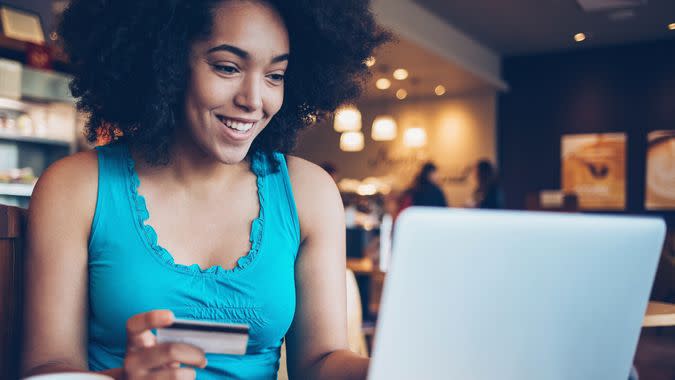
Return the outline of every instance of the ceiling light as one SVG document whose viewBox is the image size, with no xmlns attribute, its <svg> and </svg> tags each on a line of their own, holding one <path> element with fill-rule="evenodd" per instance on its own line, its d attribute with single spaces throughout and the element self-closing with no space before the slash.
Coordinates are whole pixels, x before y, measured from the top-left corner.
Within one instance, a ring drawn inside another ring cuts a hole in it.
<svg viewBox="0 0 675 380">
<path fill-rule="evenodd" d="M 355 152 L 363 150 L 364 146 L 364 137 L 363 133 L 359 132 L 343 132 L 340 138 L 340 149 L 346 152 Z"/>
<path fill-rule="evenodd" d="M 381 90 L 385 90 L 389 88 L 390 88 L 391 84 L 390 80 L 385 78 L 381 78 L 376 81 L 376 87 Z"/>
<path fill-rule="evenodd" d="M 446 90 L 445 86 L 439 85 L 435 87 L 434 91 L 436 95 L 441 96 L 445 94 Z"/>
<path fill-rule="evenodd" d="M 408 71 L 402 68 L 398 68 L 400 69 L 396 69 L 393 73 L 393 77 L 398 80 L 405 80 L 408 76 Z"/>
<path fill-rule="evenodd" d="M 398 89 L 396 93 L 396 97 L 400 100 L 402 100 L 406 98 L 408 94 L 406 90 L 404 89 Z"/>
<path fill-rule="evenodd" d="M 362 124 L 362 120 L 360 111 L 356 107 L 351 105 L 341 107 L 336 111 L 334 119 L 334 130 L 337 132 L 360 131 Z"/>
<path fill-rule="evenodd" d="M 411 148 L 416 148 L 423 147 L 427 142 L 427 137 L 426 130 L 421 127 L 412 127 L 414 128 L 409 128 L 405 130 L 403 138 L 404 145 Z"/>
<path fill-rule="evenodd" d="M 396 122 L 392 116 L 377 116 L 373 122 L 371 136 L 374 141 L 389 141 L 394 140 L 397 134 L 397 126 Z"/>
<path fill-rule="evenodd" d="M 675 30 L 675 23 L 671 23 L 668 25 L 668 29 L 671 30 Z"/>
<path fill-rule="evenodd" d="M 367 67 L 372 67 L 376 62 L 376 58 L 372 56 L 370 56 L 364 61 Z"/>
<path fill-rule="evenodd" d="M 583 33 L 578 33 L 574 35 L 574 40 L 577 42 L 581 42 L 587 39 L 586 35 Z"/>
<path fill-rule="evenodd" d="M 375 184 L 367 183 L 361 183 L 357 189 L 357 194 L 362 196 L 366 196 L 375 195 L 377 192 L 377 187 Z"/>
</svg>

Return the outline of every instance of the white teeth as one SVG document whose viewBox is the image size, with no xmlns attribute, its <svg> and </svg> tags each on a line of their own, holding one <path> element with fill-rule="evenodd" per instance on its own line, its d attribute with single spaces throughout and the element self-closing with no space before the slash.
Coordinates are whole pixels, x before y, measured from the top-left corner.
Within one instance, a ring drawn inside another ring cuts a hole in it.
<svg viewBox="0 0 675 380">
<path fill-rule="evenodd" d="M 234 121 L 230 119 L 221 118 L 221 121 L 228 127 L 236 130 L 241 132 L 245 132 L 249 130 L 253 127 L 255 123 L 245 123 Z"/>
</svg>

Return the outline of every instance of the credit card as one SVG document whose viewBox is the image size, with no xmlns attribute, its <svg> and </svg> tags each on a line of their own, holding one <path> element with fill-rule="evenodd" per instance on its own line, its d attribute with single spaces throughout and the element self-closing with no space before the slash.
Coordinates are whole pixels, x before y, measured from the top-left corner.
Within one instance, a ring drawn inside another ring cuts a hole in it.
<svg viewBox="0 0 675 380">
<path fill-rule="evenodd" d="M 200 348 L 206 353 L 222 354 L 245 355 L 249 336 L 249 326 L 245 324 L 236 324 L 209 322 L 180 319 L 176 319 L 172 325 L 162 328 L 158 328 L 156 336 L 158 343 L 176 342 L 190 344 Z"/>
</svg>

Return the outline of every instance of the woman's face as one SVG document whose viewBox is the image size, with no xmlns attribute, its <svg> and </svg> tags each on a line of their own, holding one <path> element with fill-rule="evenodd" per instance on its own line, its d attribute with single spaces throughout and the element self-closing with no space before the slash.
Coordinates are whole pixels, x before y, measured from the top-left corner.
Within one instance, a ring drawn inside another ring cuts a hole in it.
<svg viewBox="0 0 675 380">
<path fill-rule="evenodd" d="M 282 106 L 284 91 L 284 75 L 288 62 L 289 44 L 287 31 L 282 19 L 276 11 L 264 3 L 255 1 L 232 0 L 222 2 L 214 12 L 211 38 L 193 43 L 190 61 L 191 76 L 186 93 L 185 108 L 186 122 L 192 137 L 204 152 L 221 162 L 229 164 L 237 163 L 244 159 L 254 139 L 265 127 Z"/>
</svg>

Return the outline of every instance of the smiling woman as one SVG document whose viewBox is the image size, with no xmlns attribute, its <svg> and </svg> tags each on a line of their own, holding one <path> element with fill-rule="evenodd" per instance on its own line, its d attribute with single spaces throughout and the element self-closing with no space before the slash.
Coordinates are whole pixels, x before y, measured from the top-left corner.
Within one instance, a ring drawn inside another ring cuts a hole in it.
<svg viewBox="0 0 675 380">
<path fill-rule="evenodd" d="M 182 106 L 190 75 L 191 59 L 213 59 L 214 70 L 226 76 L 238 73 L 241 69 L 234 64 L 216 65 L 220 55 L 229 54 L 240 61 L 252 58 L 245 46 L 230 46 L 212 38 L 223 33 L 252 31 L 252 48 L 259 51 L 273 46 L 280 54 L 284 38 L 291 58 L 286 72 L 268 73 L 271 81 L 283 81 L 283 106 L 271 123 L 277 127 L 266 130 L 255 140 L 251 151 L 290 151 L 294 144 L 297 131 L 343 102 L 359 95 L 362 81 L 369 71 L 364 62 L 375 48 L 387 40 L 389 35 L 379 30 L 368 9 L 368 1 L 357 0 L 320 2 L 305 0 L 260 2 L 274 9 L 273 27 L 262 29 L 246 18 L 234 18 L 234 26 L 212 21 L 222 2 L 217 0 L 187 1 L 115 1 L 95 0 L 66 10 L 60 32 L 77 74 L 72 86 L 74 95 L 80 99 L 80 107 L 91 115 L 88 131 L 90 141 L 95 141 L 97 130 L 101 129 L 112 137 L 117 129 L 152 163 L 162 163 L 170 159 L 169 150 L 176 125 L 183 121 Z M 278 60 L 265 62 L 284 65 L 286 56 L 278 56 Z M 264 54 L 278 53 L 270 50 Z"/>
<path fill-rule="evenodd" d="M 25 375 L 73 371 L 97 371 L 122 379 L 199 378 L 276 379 L 281 343 L 286 340 L 289 375 L 299 378 L 363 379 L 367 374 L 368 360 L 347 351 L 345 300 L 344 214 L 339 194 L 331 177 L 313 164 L 288 155 L 300 129 L 358 94 L 368 67 L 363 63 L 388 36 L 376 26 L 366 1 L 144 0 L 73 0 L 64 14 L 61 35 L 74 67 L 73 94 L 79 98 L 78 107 L 90 115 L 86 128 L 91 141 L 103 134 L 114 138 L 111 144 L 61 160 L 49 168 L 38 181 L 30 205 L 26 293 L 26 331 L 23 362 Z M 248 343 L 245 356 L 210 353 L 183 343 L 158 343 L 152 331 L 172 324 L 175 318 L 248 325 Z"/>
<path fill-rule="evenodd" d="M 214 23 L 210 38 L 194 43 L 188 60 L 191 74 L 185 97 L 185 120 L 195 141 L 201 149 L 211 154 L 223 163 L 233 164 L 241 161 L 246 155 L 256 136 L 262 132 L 275 114 L 279 113 L 284 97 L 284 75 L 288 67 L 289 47 L 288 35 L 281 16 L 267 4 L 231 2 L 215 8 L 214 18 L 223 22 Z"/>
</svg>

